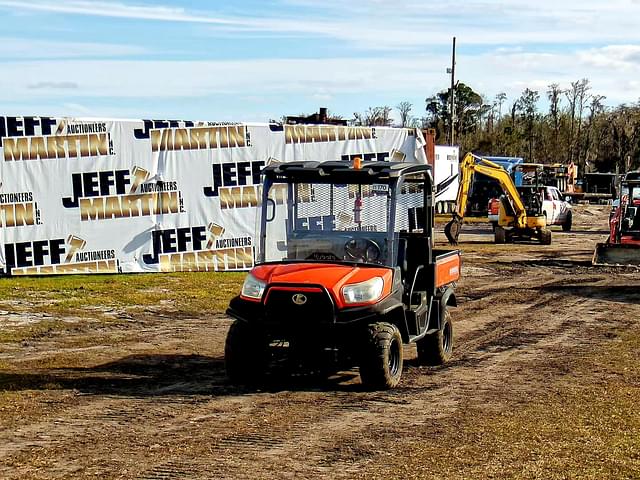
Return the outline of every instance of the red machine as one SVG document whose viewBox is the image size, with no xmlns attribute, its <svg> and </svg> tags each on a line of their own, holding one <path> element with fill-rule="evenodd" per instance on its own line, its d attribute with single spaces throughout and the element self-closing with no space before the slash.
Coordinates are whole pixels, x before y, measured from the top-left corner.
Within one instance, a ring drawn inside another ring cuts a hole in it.
<svg viewBox="0 0 640 480">
<path fill-rule="evenodd" d="M 617 205 L 610 220 L 610 234 L 607 242 L 597 244 L 593 260 L 593 265 L 640 265 L 640 172 L 630 172 L 622 183 L 620 195 Z M 630 175 L 635 173 L 639 175 Z"/>
</svg>

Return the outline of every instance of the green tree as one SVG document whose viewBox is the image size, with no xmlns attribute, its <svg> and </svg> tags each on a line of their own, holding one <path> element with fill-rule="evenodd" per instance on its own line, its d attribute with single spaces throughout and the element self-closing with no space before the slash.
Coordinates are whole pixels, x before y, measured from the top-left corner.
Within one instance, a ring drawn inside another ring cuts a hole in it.
<svg viewBox="0 0 640 480">
<path fill-rule="evenodd" d="M 462 141 L 466 134 L 475 131 L 480 124 L 482 117 L 490 107 L 484 103 L 481 95 L 476 92 L 470 87 L 463 83 L 459 82 L 455 89 L 455 113 L 454 130 L 458 143 L 462 145 Z M 436 129 L 438 138 L 442 139 L 443 135 L 447 135 L 450 130 L 451 122 L 450 102 L 451 98 L 451 88 L 438 93 L 426 99 L 426 111 L 429 122 L 428 126 Z"/>
</svg>

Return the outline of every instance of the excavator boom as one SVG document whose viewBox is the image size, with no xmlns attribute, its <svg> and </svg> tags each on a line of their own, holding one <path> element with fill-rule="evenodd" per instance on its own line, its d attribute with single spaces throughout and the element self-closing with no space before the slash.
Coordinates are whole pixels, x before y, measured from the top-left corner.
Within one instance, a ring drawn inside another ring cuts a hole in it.
<svg viewBox="0 0 640 480">
<path fill-rule="evenodd" d="M 461 163 L 460 170 L 460 180 L 456 203 L 456 207 L 451 220 L 445 227 L 444 232 L 449 242 L 454 245 L 458 243 L 459 234 L 462 226 L 474 175 L 478 173 L 485 175 L 498 181 L 514 213 L 514 222 L 513 227 L 519 231 L 525 232 L 529 228 L 526 208 L 515 185 L 508 172 L 501 166 L 485 158 L 477 156 L 468 152 Z M 551 232 L 545 230 L 545 235 Z"/>
</svg>

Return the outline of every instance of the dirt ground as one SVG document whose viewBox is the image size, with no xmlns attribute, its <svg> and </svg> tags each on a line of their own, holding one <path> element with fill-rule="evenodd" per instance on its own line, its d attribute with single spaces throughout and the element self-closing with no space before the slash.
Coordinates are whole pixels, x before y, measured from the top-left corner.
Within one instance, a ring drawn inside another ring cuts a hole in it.
<svg viewBox="0 0 640 480">
<path fill-rule="evenodd" d="M 343 372 L 325 382 L 306 378 L 280 379 L 263 391 L 235 387 L 226 383 L 223 366 L 223 347 L 229 319 L 207 316 L 176 320 L 161 309 L 143 311 L 112 327 L 95 321 L 64 335 L 54 334 L 20 344 L 0 343 L 0 362 L 7 366 L 0 391 L 0 477 L 10 479 L 37 478 L 140 478 L 144 479 L 227 478 L 567 478 L 563 465 L 572 464 L 578 473 L 588 462 L 605 464 L 600 476 L 586 469 L 583 478 L 640 478 L 640 452 L 621 447 L 619 458 L 599 459 L 597 441 L 607 442 L 607 436 L 577 435 L 574 444 L 584 443 L 584 450 L 564 451 L 535 428 L 536 418 L 519 438 L 520 448 L 511 451 L 514 436 L 504 437 L 497 428 L 515 421 L 521 412 L 528 412 L 551 429 L 545 405 L 561 405 L 566 415 L 572 415 L 572 400 L 586 394 L 599 404 L 607 401 L 607 381 L 625 381 L 631 396 L 640 392 L 640 368 L 619 372 L 598 364 L 590 355 L 615 345 L 623 335 L 640 330 L 640 271 L 590 266 L 595 243 L 606 238 L 607 207 L 577 206 L 572 233 L 554 227 L 552 245 L 493 245 L 489 224 L 466 225 L 460 238 L 464 261 L 463 278 L 457 287 L 458 307 L 452 310 L 455 332 L 454 360 L 438 369 L 415 365 L 415 348 L 405 347 L 406 365 L 400 388 L 387 392 L 367 392 L 361 388 L 357 371 Z M 5 313 L 0 324 L 21 321 Z M 620 477 L 616 475 L 617 462 L 625 465 Z M 576 430 L 595 427 L 576 424 Z M 440 231 L 439 245 L 446 244 Z"/>
</svg>

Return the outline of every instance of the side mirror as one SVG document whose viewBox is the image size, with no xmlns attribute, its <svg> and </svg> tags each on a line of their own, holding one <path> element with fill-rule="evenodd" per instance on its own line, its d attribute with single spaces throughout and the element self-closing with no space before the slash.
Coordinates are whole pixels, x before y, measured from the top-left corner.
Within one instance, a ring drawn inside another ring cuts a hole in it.
<svg viewBox="0 0 640 480">
<path fill-rule="evenodd" d="M 274 220 L 276 211 L 276 204 L 274 200 L 270 198 L 267 198 L 266 203 L 266 222 L 270 222 Z"/>
<path fill-rule="evenodd" d="M 571 203 L 572 199 L 573 198 L 569 196 L 565 196 L 565 201 L 569 203 Z"/>
</svg>

